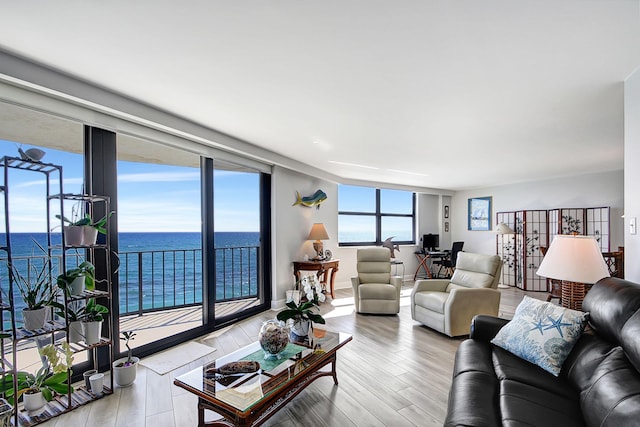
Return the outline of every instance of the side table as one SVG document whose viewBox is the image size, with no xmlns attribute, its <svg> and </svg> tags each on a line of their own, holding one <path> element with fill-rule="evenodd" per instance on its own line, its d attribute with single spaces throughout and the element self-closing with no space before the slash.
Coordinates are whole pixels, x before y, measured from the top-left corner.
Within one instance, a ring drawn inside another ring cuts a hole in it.
<svg viewBox="0 0 640 427">
<path fill-rule="evenodd" d="M 332 300 L 334 297 L 334 281 L 335 275 L 339 268 L 339 259 L 329 259 L 331 260 L 313 261 L 294 261 L 293 264 L 294 271 L 293 273 L 296 281 L 300 280 L 300 271 L 316 271 L 321 284 L 322 284 L 324 289 L 329 285 L 329 290 Z"/>
</svg>

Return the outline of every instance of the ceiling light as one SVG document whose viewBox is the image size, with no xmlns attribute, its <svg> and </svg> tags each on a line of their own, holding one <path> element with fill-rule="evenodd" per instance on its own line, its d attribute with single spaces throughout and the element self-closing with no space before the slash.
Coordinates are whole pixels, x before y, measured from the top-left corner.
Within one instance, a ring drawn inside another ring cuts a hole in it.
<svg viewBox="0 0 640 427">
<path fill-rule="evenodd" d="M 328 162 L 330 163 L 344 165 L 357 167 L 369 169 L 379 169 L 376 167 L 362 165 L 351 163 L 336 161 L 329 160 Z"/>
</svg>

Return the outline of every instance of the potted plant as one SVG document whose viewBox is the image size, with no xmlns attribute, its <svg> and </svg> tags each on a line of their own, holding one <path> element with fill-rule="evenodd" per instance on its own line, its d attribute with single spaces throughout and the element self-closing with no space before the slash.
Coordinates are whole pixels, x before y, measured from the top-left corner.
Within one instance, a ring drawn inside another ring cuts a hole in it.
<svg viewBox="0 0 640 427">
<path fill-rule="evenodd" d="M 31 263 L 31 273 L 25 275 L 12 263 L 9 271 L 16 286 L 26 305 L 23 311 L 24 328 L 28 330 L 34 330 L 42 328 L 46 322 L 47 306 L 50 306 L 57 296 L 57 290 L 52 286 L 50 266 L 50 261 L 47 256 L 39 269 L 34 263 Z"/>
<path fill-rule="evenodd" d="M 125 331 L 121 333 L 120 341 L 121 340 L 125 341 L 125 345 L 127 349 L 127 357 L 119 359 L 113 362 L 113 366 L 114 382 L 121 387 L 126 387 L 132 384 L 136 380 L 137 366 L 140 358 L 132 356 L 132 350 L 129 345 L 129 342 L 134 339 L 135 335 L 136 335 L 134 331 Z"/>
<path fill-rule="evenodd" d="M 56 218 L 61 219 L 64 223 L 69 224 L 64 226 L 65 240 L 66 245 L 71 246 L 91 245 L 96 244 L 97 233 L 106 234 L 106 225 L 109 219 L 114 212 L 112 211 L 103 217 L 96 221 L 92 221 L 90 214 L 86 212 L 83 216 L 78 215 L 78 209 L 75 205 L 72 209 L 72 219 L 67 218 L 66 216 L 57 214 Z"/>
<path fill-rule="evenodd" d="M 95 298 L 89 298 L 83 311 L 81 317 L 85 341 L 86 345 L 93 345 L 100 342 L 102 322 L 103 322 L 103 315 L 109 313 L 108 307 L 96 303 Z"/>
<path fill-rule="evenodd" d="M 95 278 L 95 267 L 90 261 L 84 261 L 77 266 L 77 267 L 69 269 L 64 273 L 59 275 L 56 280 L 57 286 L 65 292 L 68 296 L 81 295 L 85 288 L 91 290 L 94 288 Z"/>
<path fill-rule="evenodd" d="M 65 353 L 62 359 L 56 347 L 50 344 L 38 350 L 40 354 L 46 361 L 40 369 L 34 374 L 30 372 L 22 371 L 15 372 L 18 387 L 14 389 L 13 379 L 13 373 L 6 374 L 0 381 L 0 393 L 4 394 L 9 403 L 13 405 L 22 397 L 25 409 L 29 411 L 38 411 L 45 405 L 45 401 L 51 401 L 55 393 L 62 394 L 67 394 L 69 390 L 68 381 L 70 377 L 73 360 L 73 353 L 66 342 L 61 345 Z M 75 391 L 71 386 L 71 392 Z"/>
<path fill-rule="evenodd" d="M 82 321 L 84 315 L 85 307 L 81 302 L 76 300 L 69 303 L 66 309 L 66 317 L 65 314 L 65 306 L 61 303 L 57 301 L 52 302 L 52 306 L 56 309 L 56 315 L 64 319 L 66 318 L 68 322 L 68 334 L 69 342 L 77 343 L 84 339 L 84 335 Z"/>
<path fill-rule="evenodd" d="M 308 334 L 312 323 L 325 324 L 325 320 L 319 313 L 319 302 L 324 301 L 325 297 L 322 291 L 321 286 L 317 281 L 315 276 L 306 276 L 296 285 L 302 287 L 306 301 L 297 302 L 293 300 L 286 303 L 287 308 L 277 314 L 276 319 L 291 323 L 291 337 L 296 341 L 304 341 Z"/>
</svg>

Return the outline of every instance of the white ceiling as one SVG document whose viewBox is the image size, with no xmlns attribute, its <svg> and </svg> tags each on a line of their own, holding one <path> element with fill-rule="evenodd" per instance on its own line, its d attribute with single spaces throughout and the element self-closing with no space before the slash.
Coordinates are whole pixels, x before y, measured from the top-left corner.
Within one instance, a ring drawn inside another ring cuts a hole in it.
<svg viewBox="0 0 640 427">
<path fill-rule="evenodd" d="M 623 168 L 623 80 L 640 65 L 640 0 L 486 0 L 482 1 L 384 0 L 165 1 L 151 0 L 95 2 L 81 1 L 50 2 L 45 0 L 24 2 L 3 1 L 0 48 L 46 65 L 301 162 L 323 169 L 342 178 L 456 190 Z"/>
</svg>

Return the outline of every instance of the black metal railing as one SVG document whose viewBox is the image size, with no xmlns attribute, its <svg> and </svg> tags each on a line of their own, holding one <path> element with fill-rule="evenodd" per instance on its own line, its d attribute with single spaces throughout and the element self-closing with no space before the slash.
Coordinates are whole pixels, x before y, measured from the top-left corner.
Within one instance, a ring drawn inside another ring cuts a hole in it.
<svg viewBox="0 0 640 427">
<path fill-rule="evenodd" d="M 140 314 L 156 311 L 198 305 L 202 304 L 202 252 L 198 249 L 189 249 L 185 250 L 168 250 L 125 252 L 119 253 L 121 263 L 119 273 L 120 315 Z M 223 302 L 258 297 L 259 269 L 259 246 L 244 246 L 215 248 L 216 270 L 216 302 Z"/>
<path fill-rule="evenodd" d="M 119 277 L 119 293 L 120 315 L 142 314 L 157 311 L 198 305 L 202 304 L 202 251 L 197 249 L 165 250 L 122 252 L 118 254 L 120 260 Z M 243 246 L 215 248 L 216 270 L 216 303 L 258 297 L 259 271 L 259 246 Z M 41 267 L 46 257 L 42 256 L 21 256 L 12 258 L 15 266 L 29 276 L 33 266 Z M 0 280 L 5 300 L 8 284 L 6 261 L 0 271 Z M 59 257 L 52 257 L 53 285 L 60 263 Z M 76 255 L 68 256 L 67 266 L 75 266 L 81 259 Z M 17 307 L 24 306 L 16 288 L 14 292 Z"/>
</svg>

